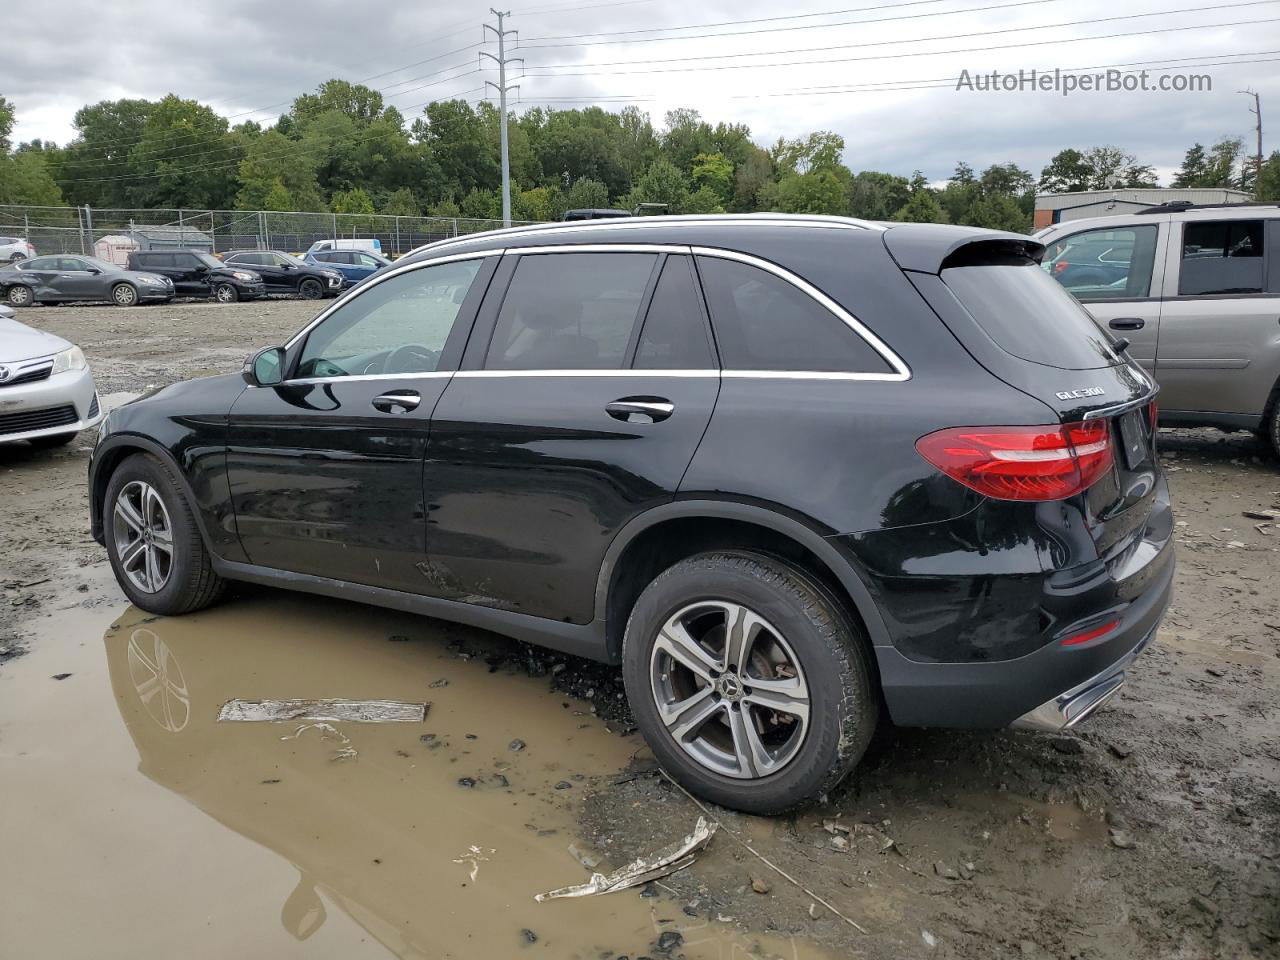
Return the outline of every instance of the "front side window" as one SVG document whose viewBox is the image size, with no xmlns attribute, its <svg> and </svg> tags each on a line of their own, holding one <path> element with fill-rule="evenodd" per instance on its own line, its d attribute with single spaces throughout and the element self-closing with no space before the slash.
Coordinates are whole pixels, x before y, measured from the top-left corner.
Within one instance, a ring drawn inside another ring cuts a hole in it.
<svg viewBox="0 0 1280 960">
<path fill-rule="evenodd" d="M 1062 238 L 1049 244 L 1041 263 L 1044 270 L 1080 300 L 1097 300 L 1148 297 L 1150 292 L 1158 231 L 1157 224 L 1087 230 Z"/>
<path fill-rule="evenodd" d="M 1247 294 L 1264 292 L 1265 286 L 1264 222 L 1260 220 L 1242 221 L 1190 222 L 1184 224 L 1178 295 Z"/>
<path fill-rule="evenodd" d="M 888 363 L 856 332 L 817 300 L 785 279 L 755 266 L 717 257 L 703 256 L 697 258 L 722 364 L 726 370 L 749 371 L 776 371 L 892 373 Z"/>
<path fill-rule="evenodd" d="M 648 253 L 555 253 L 522 255 L 503 300 L 485 362 L 485 369 L 510 370 L 558 370 L 619 369 L 624 365 L 628 344 L 658 256 Z"/>
<path fill-rule="evenodd" d="M 305 378 L 434 372 L 465 299 L 482 264 L 481 258 L 429 266 L 412 270 L 368 287 L 363 293 L 345 302 L 308 334 L 294 377 Z"/>
</svg>

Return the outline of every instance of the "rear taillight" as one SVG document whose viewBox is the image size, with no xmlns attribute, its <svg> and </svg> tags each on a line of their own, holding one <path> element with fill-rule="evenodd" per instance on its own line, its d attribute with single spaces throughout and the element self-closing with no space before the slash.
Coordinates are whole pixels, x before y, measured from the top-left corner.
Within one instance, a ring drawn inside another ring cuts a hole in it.
<svg viewBox="0 0 1280 960">
<path fill-rule="evenodd" d="M 1065 272 L 1068 266 L 1068 262 L 1064 260 L 1060 260 L 1053 265 L 1053 272 L 1055 276 L 1059 275 Z"/>
<path fill-rule="evenodd" d="M 1149 411 L 1148 411 L 1151 430 L 1154 431 L 1158 425 L 1158 407 L 1157 403 L 1153 401 L 1149 406 Z"/>
<path fill-rule="evenodd" d="M 1112 467 L 1113 453 L 1109 425 L 1102 419 L 1052 426 L 956 427 L 933 432 L 917 440 L 916 447 L 921 456 L 947 475 L 987 497 L 1004 500 L 1043 501 L 1066 499 L 1088 488 Z"/>
</svg>

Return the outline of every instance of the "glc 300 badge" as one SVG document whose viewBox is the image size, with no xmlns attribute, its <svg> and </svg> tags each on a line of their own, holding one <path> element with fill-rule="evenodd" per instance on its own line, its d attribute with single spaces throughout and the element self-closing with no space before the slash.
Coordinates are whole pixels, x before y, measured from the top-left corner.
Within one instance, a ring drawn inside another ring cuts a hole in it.
<svg viewBox="0 0 1280 960">
<path fill-rule="evenodd" d="M 1056 397 L 1061 400 L 1082 399 L 1103 395 L 1105 392 L 1103 388 L 1097 387 L 1089 387 L 1071 391 L 1060 391 L 1056 393 Z"/>
</svg>

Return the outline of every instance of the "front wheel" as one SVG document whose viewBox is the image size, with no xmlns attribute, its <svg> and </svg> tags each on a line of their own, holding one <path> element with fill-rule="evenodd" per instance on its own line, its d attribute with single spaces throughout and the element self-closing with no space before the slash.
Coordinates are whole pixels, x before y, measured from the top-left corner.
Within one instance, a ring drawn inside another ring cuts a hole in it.
<svg viewBox="0 0 1280 960">
<path fill-rule="evenodd" d="M 310 300 L 319 299 L 323 296 L 324 288 L 318 280 L 312 278 L 308 278 L 301 281 L 298 288 L 299 294 L 302 298 Z"/>
<path fill-rule="evenodd" d="M 222 283 L 217 285 L 214 291 L 214 297 L 217 302 L 222 303 L 232 303 L 236 302 L 240 299 L 238 290 L 235 286 L 229 283 Z"/>
<path fill-rule="evenodd" d="M 117 306 L 130 307 L 136 305 L 138 298 L 138 294 L 135 288 L 129 284 L 125 283 L 115 285 L 112 289 L 112 300 Z"/>
<path fill-rule="evenodd" d="M 131 602 L 148 612 L 166 615 L 184 614 L 209 606 L 221 595 L 225 582 L 213 571 L 211 559 L 201 537 L 193 511 L 170 467 L 155 458 L 144 454 L 134 454 L 123 461 L 111 475 L 104 498 L 103 525 L 109 559 L 117 581 Z"/>
<path fill-rule="evenodd" d="M 811 576 L 779 559 L 759 554 L 734 551 L 701 554 L 681 561 L 658 576 L 642 593 L 629 618 L 624 638 L 623 671 L 629 700 L 641 731 L 663 767 L 690 792 L 722 805 L 755 814 L 776 814 L 828 792 L 857 764 L 875 731 L 880 709 L 866 639 L 843 605 Z"/>
<path fill-rule="evenodd" d="M 7 293 L 7 300 L 10 305 L 14 307 L 28 307 L 33 303 L 34 297 L 33 291 L 30 287 L 23 285 L 15 285 L 10 287 Z"/>
</svg>

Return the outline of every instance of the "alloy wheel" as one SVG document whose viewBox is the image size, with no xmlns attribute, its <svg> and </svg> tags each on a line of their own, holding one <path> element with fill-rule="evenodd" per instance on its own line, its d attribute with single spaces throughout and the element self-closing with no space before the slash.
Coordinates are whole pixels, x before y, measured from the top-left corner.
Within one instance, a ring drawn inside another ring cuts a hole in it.
<svg viewBox="0 0 1280 960">
<path fill-rule="evenodd" d="M 166 585 L 173 570 L 173 533 L 168 512 L 157 490 L 145 481 L 135 480 L 125 485 L 117 496 L 113 512 L 113 531 L 115 550 L 121 570 L 136 588 L 146 593 L 157 593 Z"/>
<path fill-rule="evenodd" d="M 650 686 L 661 721 L 677 745 L 701 766 L 715 773 L 739 779 L 755 779 L 777 773 L 795 758 L 809 729 L 810 694 L 802 666 L 782 634 L 757 613 L 740 604 L 716 599 L 688 605 L 667 620 L 653 644 L 650 666 Z"/>
<path fill-rule="evenodd" d="M 231 303 L 236 299 L 234 287 L 225 284 L 218 287 L 215 294 L 217 300 L 222 303 Z"/>
<path fill-rule="evenodd" d="M 119 284 L 112 291 L 114 301 L 119 305 L 124 306 L 131 306 L 137 301 L 137 293 L 132 287 L 126 284 Z"/>
<path fill-rule="evenodd" d="M 30 289 L 24 286 L 19 285 L 10 288 L 8 295 L 9 303 L 14 306 L 27 306 L 31 303 L 32 293 Z"/>
</svg>

